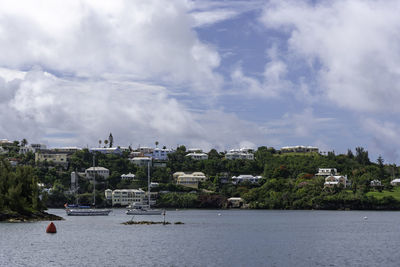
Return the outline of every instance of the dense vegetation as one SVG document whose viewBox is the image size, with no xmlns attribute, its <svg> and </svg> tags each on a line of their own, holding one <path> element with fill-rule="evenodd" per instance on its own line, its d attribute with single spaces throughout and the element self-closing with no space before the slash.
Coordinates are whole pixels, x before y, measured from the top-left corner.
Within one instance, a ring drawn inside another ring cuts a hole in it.
<svg viewBox="0 0 400 267">
<path fill-rule="evenodd" d="M 400 191 L 390 185 L 390 181 L 398 174 L 398 166 L 385 164 L 380 156 L 376 163 L 370 161 L 367 151 L 360 147 L 356 147 L 354 155 L 350 149 L 346 154 L 335 155 L 334 151 L 323 155 L 316 153 L 289 153 L 283 154 L 273 148 L 260 147 L 254 152 L 255 160 L 225 160 L 224 153 L 212 149 L 208 154 L 210 159 L 197 161 L 185 156 L 187 152 L 185 146 L 179 146 L 175 153 L 170 154 L 166 167 L 151 167 L 152 181 L 160 183 L 159 187 L 152 190 L 161 192 L 157 203 L 162 207 L 187 208 L 191 207 L 208 208 L 219 208 L 227 206 L 226 199 L 230 197 L 242 197 L 250 208 L 277 209 L 400 209 Z M 48 162 L 35 166 L 33 154 L 19 155 L 16 149 L 10 149 L 7 158 L 14 157 L 18 159 L 21 166 L 12 168 L 2 160 L 0 182 L 0 209 L 19 210 L 42 210 L 44 206 L 43 201 L 38 200 L 38 188 L 33 184 L 43 183 L 46 188 L 51 188 L 50 194 L 44 199 L 49 207 L 60 207 L 67 202 L 75 202 L 75 197 L 79 197 L 81 203 L 91 203 L 93 187 L 91 183 L 84 179 L 79 179 L 79 190 L 77 195 L 68 192 L 70 184 L 70 175 L 72 171 L 82 172 L 92 165 L 93 156 L 86 148 L 70 156 L 68 170 Z M 104 196 L 104 189 L 133 188 L 147 188 L 147 168 L 135 166 L 128 160 L 129 152 L 119 155 L 96 154 L 96 165 L 110 169 L 110 178 L 100 181 L 96 187 L 97 202 L 101 205 L 107 205 Z M 171 175 L 177 171 L 200 171 L 205 173 L 209 179 L 196 190 L 176 185 Z M 315 177 L 318 168 L 336 168 L 340 174 L 347 175 L 352 185 L 345 187 L 324 188 L 324 179 Z M 229 177 L 241 174 L 262 175 L 263 179 L 258 184 L 244 183 L 236 185 L 229 182 Z M 135 173 L 137 179 L 133 181 L 121 180 L 121 174 Z M 372 188 L 369 183 L 376 178 L 382 182 L 382 186 Z"/>
</svg>

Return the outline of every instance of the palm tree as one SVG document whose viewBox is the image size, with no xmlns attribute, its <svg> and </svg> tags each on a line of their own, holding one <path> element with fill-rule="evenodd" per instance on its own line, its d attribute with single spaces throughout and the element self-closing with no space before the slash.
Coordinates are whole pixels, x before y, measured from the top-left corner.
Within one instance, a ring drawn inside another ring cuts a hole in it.
<svg viewBox="0 0 400 267">
<path fill-rule="evenodd" d="M 24 147 L 28 144 L 28 143 L 27 139 L 23 138 L 21 142 L 21 146 Z"/>
<path fill-rule="evenodd" d="M 101 147 L 102 140 L 97 141 L 99 142 L 99 147 Z"/>
<path fill-rule="evenodd" d="M 108 139 L 104 140 L 104 142 L 106 148 L 109 141 L 107 140 Z"/>
<path fill-rule="evenodd" d="M 156 147 L 156 149 L 159 143 L 158 141 L 155 142 Z"/>
</svg>

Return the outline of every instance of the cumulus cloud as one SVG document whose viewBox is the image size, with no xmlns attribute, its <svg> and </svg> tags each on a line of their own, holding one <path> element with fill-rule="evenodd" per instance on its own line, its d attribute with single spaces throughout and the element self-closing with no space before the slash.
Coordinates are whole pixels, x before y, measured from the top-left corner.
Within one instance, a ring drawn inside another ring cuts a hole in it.
<svg viewBox="0 0 400 267">
<path fill-rule="evenodd" d="M 201 42 L 191 27 L 194 20 L 190 12 L 190 4 L 186 1 L 127 1 L 123 0 L 109 1 L 44 1 L 36 2 L 19 0 L 11 2 L 0 1 L 0 48 L 2 52 L 0 56 L 1 67 L 12 69 L 28 69 L 38 64 L 44 69 L 56 74 L 65 73 L 85 77 L 101 77 L 106 74 L 126 75 L 134 79 L 151 80 L 156 76 L 158 80 L 175 85 L 185 85 L 189 89 L 217 91 L 223 78 L 213 71 L 220 63 L 219 54 L 210 46 Z"/>
<path fill-rule="evenodd" d="M 400 15 L 400 3 L 396 1 L 366 1 L 362 0 L 346 1 L 292 1 L 270 1 L 265 7 L 261 20 L 265 27 L 283 32 L 288 35 L 287 44 L 290 54 L 289 61 L 294 58 L 302 60 L 304 68 L 309 68 L 312 78 L 315 83 L 313 94 L 320 94 L 321 98 L 326 97 L 342 107 L 362 111 L 400 111 L 398 103 L 400 99 Z"/>
</svg>

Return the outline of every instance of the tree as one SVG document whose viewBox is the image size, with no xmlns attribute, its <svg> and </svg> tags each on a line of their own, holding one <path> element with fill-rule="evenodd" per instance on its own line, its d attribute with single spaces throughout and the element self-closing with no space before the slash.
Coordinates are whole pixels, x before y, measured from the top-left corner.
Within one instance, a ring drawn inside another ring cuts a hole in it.
<svg viewBox="0 0 400 267">
<path fill-rule="evenodd" d="M 155 143 L 156 149 L 158 146 L 159 142 L 157 140 Z"/>
<path fill-rule="evenodd" d="M 368 151 L 364 150 L 364 148 L 362 147 L 356 147 L 356 157 L 355 157 L 358 163 L 362 164 L 360 165 L 365 165 L 370 164 L 369 156 L 368 155 Z"/>
<path fill-rule="evenodd" d="M 21 146 L 24 147 L 28 144 L 27 138 L 26 140 L 24 137 L 21 141 Z"/>
<path fill-rule="evenodd" d="M 105 140 L 104 141 L 105 146 L 103 147 L 107 147 L 108 141 L 107 139 Z"/>
<path fill-rule="evenodd" d="M 99 147 L 101 147 L 102 140 L 97 141 L 99 142 Z"/>
<path fill-rule="evenodd" d="M 114 142 L 112 133 L 110 133 L 108 140 L 109 144 L 109 148 L 112 148 L 113 146 L 113 144 Z"/>
</svg>

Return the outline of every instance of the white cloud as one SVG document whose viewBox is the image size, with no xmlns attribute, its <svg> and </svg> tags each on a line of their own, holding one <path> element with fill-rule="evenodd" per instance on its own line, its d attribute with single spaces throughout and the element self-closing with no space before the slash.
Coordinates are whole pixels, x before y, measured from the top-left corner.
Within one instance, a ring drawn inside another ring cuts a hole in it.
<svg viewBox="0 0 400 267">
<path fill-rule="evenodd" d="M 287 60 L 295 58 L 303 60 L 304 66 L 311 69 L 311 76 L 319 88 L 314 88 L 313 94 L 322 93 L 321 97 L 325 96 L 342 107 L 363 111 L 392 111 L 399 112 L 400 90 L 400 39 L 399 35 L 400 15 L 400 3 L 396 1 L 366 1 L 362 0 L 346 1 L 335 0 L 312 3 L 308 1 L 270 1 L 266 6 L 261 20 L 268 29 L 276 29 L 289 35 L 288 44 L 290 55 Z"/>
<path fill-rule="evenodd" d="M 193 12 L 192 15 L 193 15 L 195 22 L 194 27 L 202 27 L 211 25 L 229 19 L 231 19 L 239 15 L 239 12 L 232 10 L 214 10 L 212 11 Z"/>
<path fill-rule="evenodd" d="M 190 4 L 185 0 L 171 1 L 127 1 L 123 0 L 109 1 L 64 1 L 54 0 L 30 1 L 0 1 L 0 57 L 1 67 L 12 69 L 28 69 L 39 64 L 43 69 L 59 74 L 69 73 L 75 76 L 92 77 L 101 77 L 108 73 L 120 75 L 127 75 L 133 79 L 150 80 L 155 79 L 175 85 L 184 85 L 191 89 L 198 89 L 211 92 L 218 89 L 222 81 L 222 77 L 212 71 L 220 65 L 220 58 L 215 49 L 201 42 L 191 27 L 194 20 L 190 13 Z"/>
</svg>

